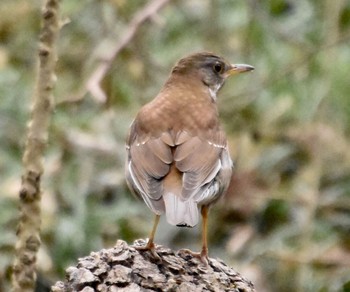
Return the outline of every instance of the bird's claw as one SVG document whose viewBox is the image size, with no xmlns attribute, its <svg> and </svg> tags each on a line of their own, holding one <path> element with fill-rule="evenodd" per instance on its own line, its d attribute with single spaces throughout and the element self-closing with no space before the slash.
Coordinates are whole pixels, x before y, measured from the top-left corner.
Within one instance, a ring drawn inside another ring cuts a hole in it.
<svg viewBox="0 0 350 292">
<path fill-rule="evenodd" d="M 195 258 L 199 259 L 204 266 L 208 266 L 209 264 L 208 252 L 207 249 L 202 249 L 202 251 L 200 252 L 194 252 L 188 249 L 180 249 L 179 252 L 186 253 L 191 255 Z"/>
<path fill-rule="evenodd" d="M 150 251 L 150 252 L 154 258 L 160 261 L 161 259 L 161 258 L 158 254 L 155 249 L 156 249 L 155 244 L 153 242 L 149 242 L 144 246 L 133 246 L 136 250 L 141 251 Z"/>
</svg>

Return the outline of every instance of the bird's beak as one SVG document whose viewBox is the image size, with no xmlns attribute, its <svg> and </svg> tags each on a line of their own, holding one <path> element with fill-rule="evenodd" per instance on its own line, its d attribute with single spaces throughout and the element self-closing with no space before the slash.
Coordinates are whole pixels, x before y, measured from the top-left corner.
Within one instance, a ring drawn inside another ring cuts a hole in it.
<svg viewBox="0 0 350 292">
<path fill-rule="evenodd" d="M 226 72 L 226 77 L 228 77 L 235 74 L 240 73 L 248 72 L 253 70 L 256 69 L 252 66 L 247 64 L 231 64 L 231 66 Z"/>
</svg>

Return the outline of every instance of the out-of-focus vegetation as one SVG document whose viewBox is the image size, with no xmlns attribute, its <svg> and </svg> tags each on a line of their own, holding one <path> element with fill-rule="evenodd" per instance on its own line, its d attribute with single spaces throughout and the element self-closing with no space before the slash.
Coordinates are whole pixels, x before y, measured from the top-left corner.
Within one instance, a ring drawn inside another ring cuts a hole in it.
<svg viewBox="0 0 350 292">
<path fill-rule="evenodd" d="M 345 0 L 302 1 L 280 0 L 261 1 L 251 0 L 182 0 L 172 1 L 138 30 L 136 36 L 116 58 L 101 85 L 109 97 L 103 102 L 86 90 L 86 83 L 100 62 L 120 40 L 134 14 L 150 1 L 91 0 L 87 1 L 62 1 L 64 25 L 60 34 L 57 70 L 56 104 L 45 163 L 42 205 L 42 247 L 38 256 L 39 282 L 44 285 L 63 277 L 64 269 L 79 257 L 104 247 L 110 247 L 119 238 L 129 241 L 147 236 L 152 224 L 152 215 L 146 206 L 131 196 L 124 183 L 124 141 L 129 126 L 138 108 L 154 97 L 168 76 L 171 67 L 178 58 L 195 51 L 208 50 L 221 54 L 232 62 L 253 64 L 256 68 L 255 73 L 242 75 L 228 81 L 220 95 L 219 106 L 223 123 L 228 133 L 232 156 L 236 161 L 235 172 L 228 194 L 210 213 L 210 255 L 220 257 L 254 282 L 258 291 L 350 291 L 350 2 Z M 36 69 L 36 50 L 40 19 L 40 1 L 2 0 L 0 6 L 0 203 L 0 291 L 8 289 L 7 283 L 13 258 L 17 218 L 17 198 L 21 173 L 21 159 Z M 198 250 L 200 228 L 181 230 L 162 221 L 156 237 L 157 242 L 176 248 L 187 247 Z"/>
</svg>

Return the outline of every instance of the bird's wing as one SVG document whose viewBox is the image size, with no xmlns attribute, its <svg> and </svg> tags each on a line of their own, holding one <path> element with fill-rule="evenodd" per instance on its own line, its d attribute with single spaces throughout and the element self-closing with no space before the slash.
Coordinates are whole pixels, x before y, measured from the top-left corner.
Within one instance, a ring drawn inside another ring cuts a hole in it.
<svg viewBox="0 0 350 292">
<path fill-rule="evenodd" d="M 193 136 L 186 132 L 181 132 L 178 136 L 175 142 L 178 145 L 174 154 L 174 159 L 176 162 L 176 166 L 179 171 L 183 172 L 183 187 L 181 197 L 185 200 L 190 198 L 194 198 L 199 203 L 210 201 L 210 198 L 214 198 L 222 189 L 221 183 L 228 184 L 227 176 L 231 174 L 231 160 L 228 153 L 227 147 L 227 143 L 225 135 L 222 131 L 218 130 L 205 137 Z M 220 177 L 223 172 L 225 173 L 224 177 L 224 181 L 221 182 L 216 179 Z"/>
<path fill-rule="evenodd" d="M 172 160 L 172 155 L 170 146 L 166 142 L 171 143 L 167 136 L 163 135 L 157 138 L 151 136 L 141 132 L 139 130 L 137 135 L 136 133 L 134 123 L 131 128 L 126 147 L 128 156 L 126 168 L 126 177 L 129 185 L 137 195 L 142 197 L 148 206 L 157 214 L 164 212 L 164 203 L 161 199 L 163 192 L 163 186 L 161 179 L 168 174 Z"/>
</svg>

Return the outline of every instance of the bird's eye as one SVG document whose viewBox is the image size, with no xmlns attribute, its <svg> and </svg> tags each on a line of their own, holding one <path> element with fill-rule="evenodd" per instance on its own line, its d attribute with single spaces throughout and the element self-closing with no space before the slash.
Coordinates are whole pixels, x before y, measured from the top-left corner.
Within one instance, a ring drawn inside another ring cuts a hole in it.
<svg viewBox="0 0 350 292">
<path fill-rule="evenodd" d="M 217 73 L 222 73 L 222 72 L 224 68 L 223 64 L 218 62 L 219 63 L 215 63 L 213 67 L 213 70 Z"/>
</svg>

